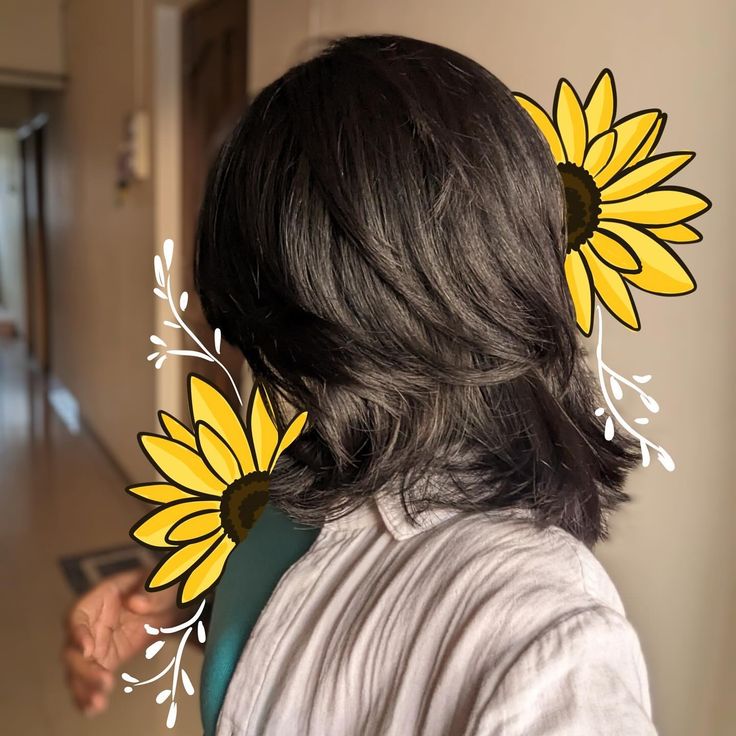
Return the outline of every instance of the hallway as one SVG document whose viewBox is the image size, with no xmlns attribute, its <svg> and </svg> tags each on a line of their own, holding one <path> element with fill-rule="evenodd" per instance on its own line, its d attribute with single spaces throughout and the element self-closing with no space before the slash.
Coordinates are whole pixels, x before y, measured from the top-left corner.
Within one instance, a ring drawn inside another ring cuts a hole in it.
<svg viewBox="0 0 736 736">
<path fill-rule="evenodd" d="M 4 339 L 0 343 L 0 585 L 4 593 L 0 647 L 4 659 L 0 671 L 0 720 L 2 733 L 14 736 L 123 736 L 174 733 L 180 736 L 200 735 L 198 680 L 194 682 L 195 695 L 181 701 L 179 717 L 173 732 L 165 728 L 166 706 L 155 704 L 156 688 L 146 688 L 124 695 L 122 680 L 114 691 L 108 712 L 89 720 L 75 710 L 66 687 L 60 657 L 64 633 L 61 621 L 76 595 L 71 585 L 96 576 L 100 570 L 112 571 L 131 564 L 131 556 L 143 554 L 128 536 L 128 528 L 140 516 L 141 506 L 124 492 L 126 482 L 84 427 L 77 434 L 65 424 L 47 400 L 40 376 L 27 368 L 22 342 Z M 141 656 L 126 668 L 131 672 L 151 676 L 159 670 Z M 198 675 L 201 665 L 201 653 L 192 647 L 184 655 L 189 671 Z"/>
</svg>

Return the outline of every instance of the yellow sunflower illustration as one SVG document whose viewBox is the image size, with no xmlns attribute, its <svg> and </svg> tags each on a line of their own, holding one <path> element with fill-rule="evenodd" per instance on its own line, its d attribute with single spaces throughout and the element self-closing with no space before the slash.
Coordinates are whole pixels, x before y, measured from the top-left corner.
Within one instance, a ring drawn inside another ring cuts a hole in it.
<svg viewBox="0 0 736 736">
<path fill-rule="evenodd" d="M 695 281 L 681 260 L 667 243 L 693 243 L 701 240 L 701 234 L 687 223 L 710 208 L 711 202 L 699 193 L 682 187 L 660 186 L 693 159 L 695 153 L 682 151 L 653 155 L 666 123 L 666 114 L 655 108 L 634 113 L 615 122 L 617 101 L 614 80 L 611 71 L 604 68 L 593 85 L 584 103 L 567 80 L 561 79 L 556 90 L 552 117 L 529 97 L 516 92 L 515 97 L 536 124 L 548 142 L 562 178 L 566 194 L 568 237 L 565 270 L 576 313 L 577 325 L 587 337 L 592 331 L 594 294 L 598 296 L 610 313 L 630 329 L 640 330 L 640 320 L 629 286 L 659 295 L 682 295 L 696 290 Z"/>
<path fill-rule="evenodd" d="M 197 375 L 189 374 L 189 404 L 193 431 L 167 412 L 159 411 L 159 418 L 165 436 L 140 432 L 138 438 L 143 451 L 167 482 L 132 485 L 126 489 L 131 494 L 146 501 L 163 505 L 148 514 L 131 529 L 132 538 L 148 547 L 174 550 L 153 569 L 146 583 L 147 590 L 158 590 L 180 582 L 178 604 L 184 606 L 207 593 L 220 580 L 226 560 L 235 546 L 245 538 L 262 513 L 268 500 L 270 475 L 281 453 L 298 437 L 307 419 L 307 412 L 297 414 L 283 432 L 279 430 L 267 391 L 260 381 L 255 382 L 248 404 L 246 426 L 226 398 L 216 387 Z"/>
</svg>

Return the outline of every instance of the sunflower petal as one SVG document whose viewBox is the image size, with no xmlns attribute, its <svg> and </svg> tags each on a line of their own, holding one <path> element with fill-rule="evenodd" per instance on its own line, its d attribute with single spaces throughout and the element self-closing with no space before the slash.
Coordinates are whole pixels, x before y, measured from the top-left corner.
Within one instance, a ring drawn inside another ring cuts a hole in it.
<svg viewBox="0 0 736 736">
<path fill-rule="evenodd" d="M 160 423 L 165 433 L 171 438 L 196 450 L 196 441 L 193 434 L 184 424 L 167 412 L 161 410 L 158 414 Z"/>
<path fill-rule="evenodd" d="M 264 388 L 259 383 L 254 389 L 250 408 L 248 425 L 257 461 L 257 470 L 265 470 L 270 467 L 273 456 L 278 444 L 278 430 L 267 409 L 263 394 Z"/>
<path fill-rule="evenodd" d="M 667 117 L 666 113 L 660 113 L 654 125 L 648 134 L 643 143 L 639 148 L 636 153 L 627 165 L 628 167 L 632 167 L 647 157 L 652 153 L 659 141 L 663 132 Z"/>
<path fill-rule="evenodd" d="M 709 200 L 696 192 L 682 188 L 674 187 L 662 187 L 623 201 L 601 203 L 600 210 L 600 220 L 610 219 L 621 220 L 644 225 L 672 225 L 696 216 L 707 210 L 710 206 Z"/>
<path fill-rule="evenodd" d="M 596 137 L 592 142 L 587 152 L 582 166 L 594 177 L 607 165 L 615 149 L 617 134 L 615 130 L 610 130 Z"/>
<path fill-rule="evenodd" d="M 686 165 L 695 155 L 691 152 L 680 152 L 676 153 L 664 154 L 646 160 L 634 167 L 626 169 L 624 173 L 610 182 L 601 190 L 601 199 L 605 202 L 627 199 L 642 193 L 660 184 Z"/>
<path fill-rule="evenodd" d="M 151 574 L 146 584 L 146 588 L 151 591 L 163 588 L 180 578 L 217 544 L 221 538 L 217 535 L 210 537 L 183 546 L 172 553 L 158 564 Z"/>
<path fill-rule="evenodd" d="M 700 232 L 688 224 L 684 223 L 680 223 L 675 225 L 662 227 L 651 227 L 647 229 L 656 237 L 661 240 L 676 243 L 693 243 L 702 241 L 702 236 Z"/>
<path fill-rule="evenodd" d="M 216 474 L 228 485 L 232 483 L 243 475 L 239 467 L 237 459 L 229 447 L 217 433 L 208 425 L 200 421 L 196 423 L 197 441 L 202 454 Z"/>
<path fill-rule="evenodd" d="M 292 420 L 283 436 L 281 438 L 271 461 L 268 471 L 271 472 L 283 451 L 287 449 L 299 435 L 303 428 L 307 418 L 307 412 L 302 412 Z"/>
<path fill-rule="evenodd" d="M 156 503 L 165 504 L 181 500 L 196 498 L 189 492 L 167 483 L 150 483 L 146 484 L 135 485 L 125 488 L 127 492 L 143 500 Z"/>
<path fill-rule="evenodd" d="M 614 234 L 598 228 L 590 238 L 589 242 L 596 255 L 608 265 L 618 271 L 637 272 L 641 270 L 641 264 L 634 251 L 625 241 Z"/>
<path fill-rule="evenodd" d="M 593 86 L 585 103 L 584 110 L 588 126 L 588 134 L 591 139 L 609 129 L 614 121 L 616 106 L 616 96 L 614 80 L 609 69 L 603 69 Z"/>
<path fill-rule="evenodd" d="M 592 327 L 592 306 L 593 296 L 591 275 L 578 250 L 572 250 L 567 255 L 565 261 L 565 274 L 575 309 L 577 323 L 580 329 L 586 336 L 590 335 Z"/>
<path fill-rule="evenodd" d="M 595 290 L 608 310 L 620 321 L 627 326 L 635 330 L 640 328 L 639 318 L 634 304 L 627 287 L 619 273 L 605 264 L 592 252 L 587 242 L 581 246 L 581 252 L 585 257 L 591 273 Z"/>
<path fill-rule="evenodd" d="M 218 510 L 203 511 L 186 517 L 179 522 L 172 526 L 166 536 L 168 542 L 176 544 L 186 543 L 198 540 L 210 535 L 218 529 L 221 525 L 220 511 Z"/>
<path fill-rule="evenodd" d="M 190 375 L 190 400 L 193 424 L 202 421 L 209 425 L 227 444 L 238 459 L 243 475 L 252 472 L 255 468 L 251 452 L 242 423 L 226 398 L 213 386 L 203 379 L 195 375 Z"/>
<path fill-rule="evenodd" d="M 220 496 L 227 485 L 214 475 L 197 452 L 173 440 L 163 437 L 143 433 L 139 436 L 142 447 L 151 461 L 166 478 L 183 488 L 213 496 Z"/>
<path fill-rule="evenodd" d="M 609 163 L 593 178 L 600 189 L 611 179 L 629 164 L 647 138 L 655 125 L 660 114 L 658 110 L 639 112 L 620 121 L 613 127 L 617 134 L 616 147 Z"/>
<path fill-rule="evenodd" d="M 587 125 L 581 103 L 575 91 L 567 81 L 562 78 L 558 86 L 555 101 L 555 120 L 566 154 L 567 160 L 580 166 L 582 165 L 587 145 Z"/>
<path fill-rule="evenodd" d="M 213 548 L 197 564 L 188 576 L 180 592 L 181 604 L 185 605 L 203 594 L 217 583 L 222 574 L 225 563 L 235 544 L 229 537 L 223 536 Z"/>
<path fill-rule="evenodd" d="M 554 159 L 556 163 L 561 163 L 566 160 L 564 150 L 558 133 L 549 115 L 531 99 L 520 93 L 516 93 L 515 97 L 520 104 L 530 116 L 541 132 L 549 145 Z"/>
<path fill-rule="evenodd" d="M 641 272 L 636 274 L 622 274 L 626 280 L 642 290 L 663 295 L 675 295 L 689 293 L 695 289 L 695 284 L 689 272 L 669 247 L 660 242 L 647 231 L 624 223 L 612 222 L 606 224 L 631 246 L 636 252 L 642 264 Z"/>
<path fill-rule="evenodd" d="M 219 502 L 214 500 L 185 500 L 166 505 L 152 512 L 139 521 L 131 530 L 131 536 L 143 544 L 155 547 L 166 547 L 173 546 L 165 538 L 169 530 L 183 519 L 193 514 L 205 511 L 219 511 Z"/>
</svg>

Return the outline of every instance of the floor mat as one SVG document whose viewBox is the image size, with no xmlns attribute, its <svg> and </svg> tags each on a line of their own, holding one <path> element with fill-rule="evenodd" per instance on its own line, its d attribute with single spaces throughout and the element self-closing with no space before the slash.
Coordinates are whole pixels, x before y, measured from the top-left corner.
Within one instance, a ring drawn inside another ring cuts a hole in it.
<svg viewBox="0 0 736 736">
<path fill-rule="evenodd" d="M 61 557 L 59 561 L 66 580 L 77 595 L 82 595 L 104 578 L 116 573 L 141 567 L 150 569 L 160 558 L 155 552 L 135 543 L 121 546 L 86 552 L 77 555 Z"/>
</svg>

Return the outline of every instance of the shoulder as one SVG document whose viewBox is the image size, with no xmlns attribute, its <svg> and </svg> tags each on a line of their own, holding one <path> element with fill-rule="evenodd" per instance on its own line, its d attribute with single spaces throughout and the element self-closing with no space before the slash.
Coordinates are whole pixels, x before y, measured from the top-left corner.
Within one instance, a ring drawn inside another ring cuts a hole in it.
<svg viewBox="0 0 736 736">
<path fill-rule="evenodd" d="M 476 582 L 475 590 L 482 595 L 484 586 L 496 593 L 505 586 L 517 605 L 527 600 L 555 608 L 556 615 L 564 615 L 565 611 L 597 606 L 606 606 L 625 616 L 625 611 L 616 587 L 601 563 L 586 545 L 557 526 L 539 527 L 528 510 L 511 508 L 484 512 L 460 513 L 439 525 L 427 535 L 427 545 L 441 548 L 446 552 L 444 564 L 450 568 L 449 574 L 471 575 Z M 559 601 L 560 594 L 564 594 L 564 601 Z"/>
<path fill-rule="evenodd" d="M 521 510 L 511 509 L 489 512 L 459 513 L 422 535 L 424 541 L 414 554 L 435 561 L 431 578 L 422 577 L 422 584 L 436 603 L 436 610 L 451 609 L 454 623 L 475 639 L 479 650 L 487 648 L 487 654 L 509 662 L 533 642 L 566 621 L 582 625 L 597 623 L 601 615 L 619 624 L 619 629 L 629 626 L 620 597 L 611 579 L 601 564 L 584 544 L 558 527 L 540 527 L 529 514 Z"/>
<path fill-rule="evenodd" d="M 472 718 L 481 733 L 507 732 L 487 729 L 502 722 L 510 733 L 549 733 L 544 714 L 560 720 L 560 733 L 654 734 L 647 671 L 637 633 L 628 619 L 614 584 L 599 561 L 583 543 L 558 527 L 540 528 L 527 513 L 488 513 L 460 514 L 434 529 L 434 543 L 448 550 L 448 562 L 468 602 L 462 628 L 474 631 L 475 650 L 480 664 L 476 709 Z"/>
<path fill-rule="evenodd" d="M 469 714 L 467 733 L 523 733 L 527 736 L 542 736 L 553 732 L 574 736 L 586 736 L 593 733 L 611 736 L 657 736 L 651 717 L 651 701 L 647 671 L 637 635 L 625 617 L 607 606 L 596 606 L 572 612 L 553 623 L 529 642 L 496 677 L 492 664 L 490 673 L 482 673 L 477 692 L 477 697 Z"/>
</svg>

